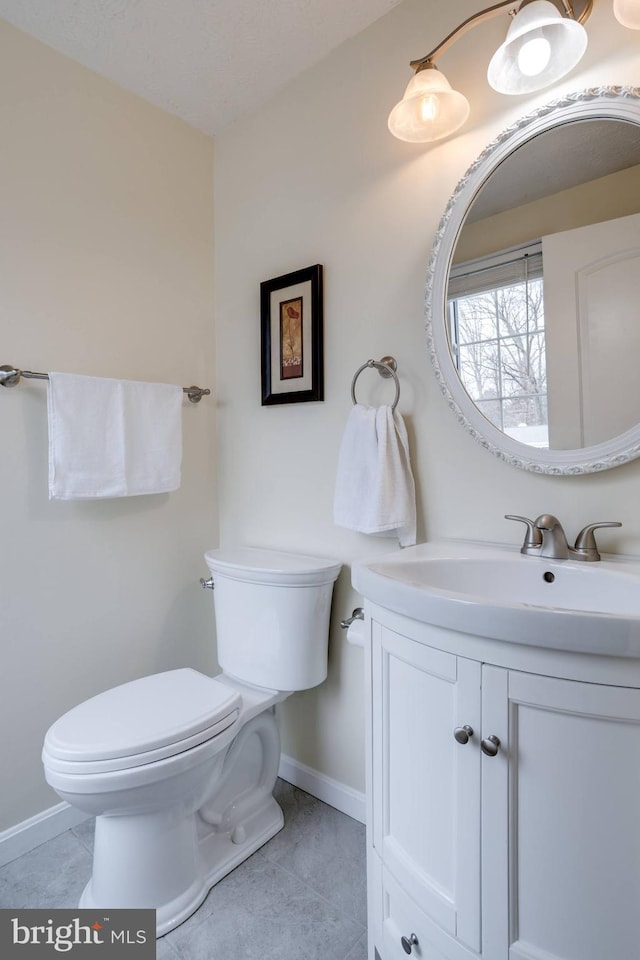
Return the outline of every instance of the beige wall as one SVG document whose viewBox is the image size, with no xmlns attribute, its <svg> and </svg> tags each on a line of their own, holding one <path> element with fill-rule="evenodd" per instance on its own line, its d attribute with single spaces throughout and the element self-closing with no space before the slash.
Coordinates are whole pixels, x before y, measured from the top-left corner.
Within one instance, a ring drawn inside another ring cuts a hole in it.
<svg viewBox="0 0 640 960">
<path fill-rule="evenodd" d="M 281 710 L 284 751 L 347 786 L 363 789 L 364 767 L 362 650 L 347 646 L 337 623 L 359 601 L 349 586 L 350 563 L 389 549 L 391 543 L 333 527 L 332 504 L 336 462 L 354 371 L 365 359 L 391 353 L 397 357 L 419 495 L 419 537 L 468 536 L 515 542 L 520 534 L 502 519 L 504 513 L 558 513 L 571 533 L 588 520 L 616 517 L 625 527 L 602 543 L 640 554 L 639 462 L 599 476 L 555 479 L 521 473 L 492 458 L 455 424 L 430 371 L 423 331 L 423 289 L 430 246 L 447 198 L 473 158 L 502 128 L 552 94 L 509 100 L 487 90 L 477 52 L 492 49 L 505 31 L 503 22 L 484 23 L 448 52 L 442 66 L 473 101 L 473 119 L 461 135 L 430 148 L 399 143 L 386 132 L 386 117 L 409 78 L 408 60 L 421 54 L 451 28 L 451 4 L 409 0 L 286 89 L 265 108 L 218 138 L 215 155 L 215 312 L 217 372 L 213 375 L 212 141 L 0 23 L 0 245 L 2 362 L 29 368 L 209 385 L 217 398 L 186 409 L 183 489 L 172 495 L 97 503 L 49 503 L 46 488 L 46 406 L 44 385 L 28 381 L 0 396 L 2 551 L 0 565 L 3 666 L 0 697 L 0 830 L 57 802 L 43 781 L 38 754 L 48 724 L 70 705 L 117 682 L 184 663 L 213 672 L 210 596 L 199 590 L 203 550 L 217 542 L 218 505 L 221 540 L 319 553 L 341 559 L 346 565 L 335 595 L 329 682 L 313 692 L 294 696 Z M 260 406 L 259 282 L 317 262 L 325 264 L 325 402 L 265 408 Z M 616 26 L 607 3 L 594 9 L 586 65 L 553 94 L 590 85 L 637 81 L 637 36 Z M 368 371 L 359 384 L 359 399 L 375 403 L 388 397 L 389 386 Z M 478 8 L 466 0 L 456 6 L 456 21 Z"/>
<path fill-rule="evenodd" d="M 213 215 L 211 140 L 0 22 L 0 361 L 29 369 L 214 386 L 212 291 Z M 202 593 L 197 580 L 205 572 L 202 551 L 217 543 L 215 459 L 215 399 L 184 407 L 183 484 L 178 493 L 100 502 L 48 502 L 47 489 L 46 385 L 24 380 L 16 388 L 0 390 L 0 436 L 2 440 L 0 566 L 0 831 L 58 802 L 43 780 L 40 752 L 45 729 L 63 710 L 111 685 L 150 672 L 184 664 L 213 670 L 210 595 Z"/>
<path fill-rule="evenodd" d="M 284 751 L 357 790 L 363 788 L 362 651 L 347 645 L 337 623 L 358 600 L 349 587 L 349 566 L 354 560 L 390 549 L 390 542 L 336 528 L 331 518 L 337 451 L 350 404 L 352 374 L 368 357 L 396 356 L 402 388 L 400 408 L 408 424 L 419 497 L 419 538 L 472 537 L 516 543 L 522 532 L 503 519 L 505 513 L 536 515 L 547 510 L 560 516 L 571 536 L 587 521 L 612 518 L 625 523 L 621 531 L 602 536 L 602 547 L 640 553 L 640 462 L 602 474 L 578 478 L 551 478 L 520 472 L 493 458 L 461 429 L 449 411 L 430 370 L 423 329 L 423 292 L 430 247 L 449 194 L 479 151 L 518 116 L 564 92 L 594 85 L 637 83 L 638 36 L 616 24 L 609 4 L 596 4 L 588 26 L 591 41 L 583 66 L 555 90 L 530 98 L 503 98 L 488 89 L 484 75 L 487 59 L 504 34 L 506 18 L 482 24 L 442 57 L 441 68 L 472 100 L 471 122 L 458 136 L 430 147 L 400 143 L 387 134 L 386 118 L 410 77 L 407 61 L 422 54 L 452 27 L 451 4 L 408 0 L 306 75 L 252 117 L 216 140 L 216 312 L 221 542 L 270 545 L 336 556 L 347 565 L 335 597 L 329 682 L 315 691 L 295 696 L 282 707 Z M 265 408 L 260 406 L 259 282 L 317 262 L 325 265 L 325 402 Z M 390 388 L 370 373 L 359 381 L 358 398 L 372 403 L 388 397 Z M 466 1 L 456 5 L 455 22 L 474 12 L 478 4 Z"/>
</svg>

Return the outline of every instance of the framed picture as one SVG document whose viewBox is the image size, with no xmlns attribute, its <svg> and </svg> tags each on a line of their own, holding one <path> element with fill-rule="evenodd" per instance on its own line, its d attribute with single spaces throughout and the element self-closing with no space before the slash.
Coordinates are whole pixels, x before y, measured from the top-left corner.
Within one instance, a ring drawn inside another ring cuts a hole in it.
<svg viewBox="0 0 640 960">
<path fill-rule="evenodd" d="M 317 264 L 261 283 L 261 363 L 262 405 L 324 400 L 323 339 L 323 266 Z"/>
</svg>

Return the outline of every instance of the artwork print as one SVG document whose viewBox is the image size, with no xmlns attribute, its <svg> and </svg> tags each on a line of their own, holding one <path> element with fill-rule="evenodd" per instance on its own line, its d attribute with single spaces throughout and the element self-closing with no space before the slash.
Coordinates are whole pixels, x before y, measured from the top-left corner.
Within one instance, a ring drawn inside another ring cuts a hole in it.
<svg viewBox="0 0 640 960">
<path fill-rule="evenodd" d="M 280 306 L 280 356 L 281 378 L 285 380 L 303 377 L 303 298 L 299 297 L 294 299 L 282 302 Z"/>
<path fill-rule="evenodd" d="M 269 405 L 324 400 L 323 368 L 323 265 L 317 264 L 261 283 L 260 288 L 261 320 L 261 373 L 262 405 Z"/>
</svg>

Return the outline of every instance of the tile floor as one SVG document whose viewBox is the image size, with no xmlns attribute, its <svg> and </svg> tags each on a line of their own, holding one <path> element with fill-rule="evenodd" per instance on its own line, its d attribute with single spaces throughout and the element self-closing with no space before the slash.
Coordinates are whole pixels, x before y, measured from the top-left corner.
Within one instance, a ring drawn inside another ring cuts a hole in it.
<svg viewBox="0 0 640 960">
<path fill-rule="evenodd" d="M 213 888 L 201 908 L 181 926 L 157 941 L 157 960 L 366 960 L 365 826 L 280 779 L 275 794 L 285 813 L 285 829 Z M 0 868 L 0 907 L 75 907 L 91 869 L 92 826 L 89 822 L 69 831 Z"/>
</svg>

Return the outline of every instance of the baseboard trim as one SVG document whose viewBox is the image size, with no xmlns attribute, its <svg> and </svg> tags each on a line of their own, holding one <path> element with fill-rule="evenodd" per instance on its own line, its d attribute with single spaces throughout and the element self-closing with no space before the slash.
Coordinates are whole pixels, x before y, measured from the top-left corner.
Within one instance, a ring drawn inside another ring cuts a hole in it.
<svg viewBox="0 0 640 960">
<path fill-rule="evenodd" d="M 62 802 L 0 833 L 0 867 L 14 860 L 45 842 L 82 823 L 89 816 Z M 283 755 L 280 761 L 279 776 L 285 780 L 360 822 L 365 823 L 365 795 L 321 773 L 290 757 Z"/>
<path fill-rule="evenodd" d="M 78 825 L 88 818 L 88 815 L 73 808 L 64 801 L 0 833 L 0 867 L 14 860 L 43 843 Z"/>
<path fill-rule="evenodd" d="M 283 779 L 358 821 L 364 824 L 366 819 L 366 801 L 365 794 L 345 785 L 286 755 L 282 755 L 279 768 L 279 776 Z"/>
</svg>

